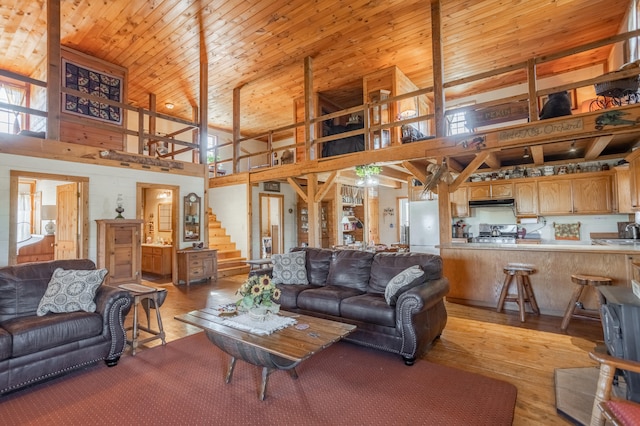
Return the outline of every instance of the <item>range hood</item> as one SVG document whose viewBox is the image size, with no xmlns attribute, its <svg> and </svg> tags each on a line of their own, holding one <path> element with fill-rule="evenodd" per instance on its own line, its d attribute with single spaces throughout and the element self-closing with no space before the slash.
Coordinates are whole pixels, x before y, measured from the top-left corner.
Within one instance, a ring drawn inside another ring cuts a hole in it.
<svg viewBox="0 0 640 426">
<path fill-rule="evenodd" d="M 475 200 L 469 201 L 469 207 L 473 208 L 476 207 L 512 207 L 516 204 L 513 198 L 508 198 L 506 199 L 497 199 Z"/>
</svg>

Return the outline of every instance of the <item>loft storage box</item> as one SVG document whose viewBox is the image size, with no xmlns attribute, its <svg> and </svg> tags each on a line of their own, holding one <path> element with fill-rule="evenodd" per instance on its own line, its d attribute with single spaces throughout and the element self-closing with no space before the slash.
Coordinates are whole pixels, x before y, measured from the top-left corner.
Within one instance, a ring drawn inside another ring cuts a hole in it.
<svg viewBox="0 0 640 426">
<path fill-rule="evenodd" d="M 88 99 L 67 93 L 62 93 L 60 136 L 61 141 L 74 143 L 119 151 L 125 150 L 126 139 L 123 131 L 126 127 L 127 111 L 122 108 Z M 127 69 L 107 62 L 66 47 L 61 47 L 61 83 L 62 89 L 70 89 L 118 102 L 122 102 L 127 99 Z"/>
</svg>

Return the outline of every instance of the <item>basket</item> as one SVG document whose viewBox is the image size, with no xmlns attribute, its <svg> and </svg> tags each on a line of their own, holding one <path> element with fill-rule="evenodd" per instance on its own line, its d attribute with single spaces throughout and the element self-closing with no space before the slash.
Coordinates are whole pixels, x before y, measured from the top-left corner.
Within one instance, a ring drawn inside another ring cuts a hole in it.
<svg viewBox="0 0 640 426">
<path fill-rule="evenodd" d="M 631 92 L 636 93 L 639 87 L 639 81 L 637 76 L 632 77 L 599 83 L 594 84 L 596 95 L 600 96 L 613 97 L 619 98 Z"/>
</svg>

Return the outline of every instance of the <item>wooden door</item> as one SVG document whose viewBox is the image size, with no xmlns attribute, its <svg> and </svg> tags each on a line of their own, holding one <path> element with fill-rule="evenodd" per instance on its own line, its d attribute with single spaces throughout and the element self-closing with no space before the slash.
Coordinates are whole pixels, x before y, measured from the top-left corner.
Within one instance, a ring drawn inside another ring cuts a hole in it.
<svg viewBox="0 0 640 426">
<path fill-rule="evenodd" d="M 581 214 L 595 214 L 612 213 L 612 179 L 610 175 L 604 176 L 573 179 L 573 186 L 573 212 Z"/>
<path fill-rule="evenodd" d="M 640 207 L 640 157 L 633 159 L 630 163 L 630 184 L 631 206 L 634 211 L 637 211 Z"/>
<path fill-rule="evenodd" d="M 79 245 L 78 240 L 79 236 L 78 223 L 78 182 L 71 183 L 57 186 L 56 191 L 57 219 L 55 238 L 55 259 L 74 259 L 78 258 L 78 249 Z"/>
<path fill-rule="evenodd" d="M 526 182 L 516 183 L 514 186 L 514 195 L 516 210 L 517 214 L 524 215 L 532 214 L 530 215 L 538 214 L 538 190 L 536 182 Z"/>
<path fill-rule="evenodd" d="M 538 182 L 539 213 L 543 215 L 548 214 L 566 215 L 573 213 L 572 190 L 571 180 L 567 179 L 557 179 L 559 180 L 543 181 Z"/>
</svg>

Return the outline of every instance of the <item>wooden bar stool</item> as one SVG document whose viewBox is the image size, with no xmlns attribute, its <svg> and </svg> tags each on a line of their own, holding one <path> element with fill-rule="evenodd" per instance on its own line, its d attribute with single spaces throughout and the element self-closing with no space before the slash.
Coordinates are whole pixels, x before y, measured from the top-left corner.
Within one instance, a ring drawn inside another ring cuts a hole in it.
<svg viewBox="0 0 640 426">
<path fill-rule="evenodd" d="M 600 315 L 599 310 L 590 310 L 584 309 L 580 300 L 584 290 L 588 286 L 595 289 L 595 287 L 602 285 L 612 285 L 612 279 L 607 277 L 594 276 L 578 274 L 572 274 L 571 279 L 575 286 L 574 291 L 566 310 L 562 321 L 561 328 L 562 331 L 566 331 L 572 317 L 578 317 L 594 319 L 600 319 Z M 598 292 L 598 302 L 599 308 L 602 303 L 602 295 Z"/>
<path fill-rule="evenodd" d="M 533 313 L 539 314 L 539 309 L 530 282 L 529 275 L 535 272 L 534 265 L 510 263 L 502 269 L 505 274 L 505 279 L 502 288 L 497 308 L 497 312 L 502 312 L 505 302 L 514 302 L 519 305 L 519 309 L 521 322 L 525 322 L 525 316 L 526 310 L 525 303 L 529 303 Z M 517 290 L 517 294 L 508 294 L 509 288 L 514 277 L 516 278 Z"/>
</svg>

